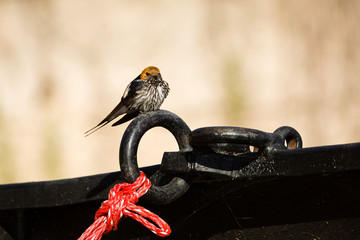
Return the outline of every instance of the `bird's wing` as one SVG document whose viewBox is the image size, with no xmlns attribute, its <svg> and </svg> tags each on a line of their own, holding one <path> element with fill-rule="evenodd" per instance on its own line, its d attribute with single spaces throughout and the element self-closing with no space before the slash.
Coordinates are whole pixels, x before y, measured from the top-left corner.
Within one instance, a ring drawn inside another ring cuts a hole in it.
<svg viewBox="0 0 360 240">
<path fill-rule="evenodd" d="M 125 90 L 123 95 L 121 101 L 127 102 L 132 99 L 134 99 L 140 89 L 143 88 L 145 82 L 137 78 L 131 82 L 127 87 Z"/>
<path fill-rule="evenodd" d="M 131 112 L 133 113 L 128 113 L 119 120 L 117 121 L 113 124 L 112 125 L 113 127 L 119 125 L 128 121 L 136 117 L 141 113 L 138 112 Z"/>
<path fill-rule="evenodd" d="M 143 81 L 135 79 L 129 84 L 125 90 L 120 102 L 100 123 L 94 127 L 89 130 L 85 132 L 85 136 L 87 136 L 91 134 L 104 126 L 114 119 L 123 114 L 127 112 L 128 108 L 128 104 L 130 100 L 134 98 L 137 93 L 137 91 L 141 89 L 143 86 Z"/>
</svg>

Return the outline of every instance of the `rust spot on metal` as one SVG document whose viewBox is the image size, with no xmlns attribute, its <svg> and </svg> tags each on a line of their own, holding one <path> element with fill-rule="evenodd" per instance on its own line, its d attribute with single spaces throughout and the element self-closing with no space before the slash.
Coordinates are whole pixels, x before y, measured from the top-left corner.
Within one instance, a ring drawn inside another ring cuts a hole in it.
<svg viewBox="0 0 360 240">
<path fill-rule="evenodd" d="M 297 144 L 297 143 L 296 139 L 292 139 L 288 141 L 288 148 L 291 149 L 295 149 Z"/>
</svg>

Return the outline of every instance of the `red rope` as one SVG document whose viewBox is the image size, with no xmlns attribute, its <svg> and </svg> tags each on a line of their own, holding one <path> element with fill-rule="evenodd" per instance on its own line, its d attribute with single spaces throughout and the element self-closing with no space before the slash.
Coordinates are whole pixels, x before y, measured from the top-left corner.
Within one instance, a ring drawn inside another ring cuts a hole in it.
<svg viewBox="0 0 360 240">
<path fill-rule="evenodd" d="M 151 182 L 146 177 L 144 173 L 140 171 L 140 175 L 136 181 L 133 184 L 125 183 L 115 185 L 109 192 L 108 200 L 103 201 L 102 205 L 95 215 L 95 221 L 81 236 L 78 240 L 100 240 L 104 234 L 108 233 L 112 230 L 117 230 L 117 226 L 120 220 L 124 216 L 128 216 L 141 223 L 155 234 L 162 237 L 168 236 L 171 232 L 169 225 L 157 215 L 142 207 L 135 205 L 140 197 L 146 193 L 151 186 Z M 156 226 L 147 219 L 149 219 L 157 225 Z"/>
</svg>

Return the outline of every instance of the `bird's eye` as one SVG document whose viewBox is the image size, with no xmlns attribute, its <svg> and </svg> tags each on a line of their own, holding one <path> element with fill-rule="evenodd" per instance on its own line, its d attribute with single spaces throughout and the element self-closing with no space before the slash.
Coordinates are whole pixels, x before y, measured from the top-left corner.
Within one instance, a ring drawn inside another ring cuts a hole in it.
<svg viewBox="0 0 360 240">
<path fill-rule="evenodd" d="M 146 71 L 146 75 L 149 77 L 151 74 L 147 72 Z"/>
</svg>

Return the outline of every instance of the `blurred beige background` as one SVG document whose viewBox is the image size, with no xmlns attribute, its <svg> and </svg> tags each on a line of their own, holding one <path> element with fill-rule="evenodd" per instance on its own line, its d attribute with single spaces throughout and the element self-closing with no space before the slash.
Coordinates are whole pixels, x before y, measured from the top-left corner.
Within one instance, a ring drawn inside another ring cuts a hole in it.
<svg viewBox="0 0 360 240">
<path fill-rule="evenodd" d="M 150 65 L 159 67 L 165 80 L 169 82 L 171 91 L 161 108 L 177 113 L 193 130 L 200 127 L 223 125 L 248 127 L 270 132 L 283 125 L 289 125 L 298 130 L 303 137 L 304 147 L 354 142 L 360 141 L 360 108 L 360 1 L 321 0 L 317 1 L 278 0 L 236 1 L 205 0 L 201 1 L 180 1 L 48 0 L 0 0 L 0 183 L 31 181 L 76 177 L 119 170 L 118 157 L 119 142 L 128 123 L 115 128 L 107 126 L 85 139 L 83 133 L 104 118 L 119 101 L 127 84 L 139 74 L 142 69 Z M 175 139 L 165 130 L 157 128 L 147 133 L 140 145 L 139 166 L 145 166 L 160 163 L 163 151 L 177 150 Z"/>
</svg>

